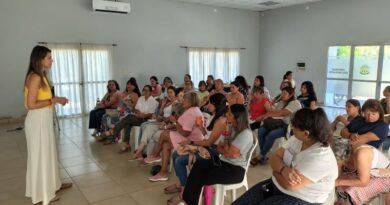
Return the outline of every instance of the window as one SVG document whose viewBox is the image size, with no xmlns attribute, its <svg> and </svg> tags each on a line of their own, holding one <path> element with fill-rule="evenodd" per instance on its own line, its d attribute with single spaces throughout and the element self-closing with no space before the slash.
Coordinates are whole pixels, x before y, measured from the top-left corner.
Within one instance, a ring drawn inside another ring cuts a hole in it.
<svg viewBox="0 0 390 205">
<path fill-rule="evenodd" d="M 87 114 L 90 110 L 94 108 L 97 98 L 101 98 L 106 92 L 106 85 L 111 75 L 111 59 L 112 47 L 110 46 L 89 45 L 69 44 L 49 44 L 47 45 L 52 51 L 52 56 L 54 61 L 50 73 L 50 77 L 55 91 L 55 95 L 69 98 L 69 104 L 65 106 L 58 106 L 57 111 L 59 116 L 67 116 L 83 114 Z"/>
<path fill-rule="evenodd" d="M 215 79 L 221 78 L 225 83 L 235 80 L 233 79 L 238 75 L 239 71 L 240 63 L 240 56 L 239 49 L 215 49 L 193 48 L 188 48 L 188 53 L 189 73 L 192 77 L 194 86 L 197 86 L 199 81 L 206 80 L 208 75 L 213 75 Z"/>
<path fill-rule="evenodd" d="M 329 47 L 328 52 L 327 81 L 325 100 L 325 105 L 327 106 L 344 107 L 347 99 L 353 98 L 359 100 L 363 104 L 368 99 L 372 98 L 379 99 L 385 86 L 390 84 L 390 46 L 386 46 L 373 45 L 371 46 L 333 46 Z M 383 60 L 381 63 L 380 60 L 383 56 Z"/>
</svg>

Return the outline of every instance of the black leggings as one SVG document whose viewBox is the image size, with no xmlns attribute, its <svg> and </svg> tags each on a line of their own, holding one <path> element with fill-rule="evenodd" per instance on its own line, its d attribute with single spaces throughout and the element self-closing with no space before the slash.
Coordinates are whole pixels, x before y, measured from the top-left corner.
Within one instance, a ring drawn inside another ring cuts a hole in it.
<svg viewBox="0 0 390 205">
<path fill-rule="evenodd" d="M 261 182 L 255 185 L 235 201 L 231 205 L 271 205 L 269 204 L 276 205 L 311 205 L 312 203 L 307 202 L 298 198 L 285 194 L 278 189 L 273 182 L 271 178 Z"/>
<path fill-rule="evenodd" d="M 243 180 L 245 173 L 245 169 L 242 167 L 233 165 L 229 163 L 223 161 L 217 166 L 216 160 L 200 160 L 195 163 L 187 179 L 183 195 L 183 200 L 189 205 L 198 205 L 198 203 L 202 187 L 205 185 L 224 184 L 233 184 L 241 182 Z"/>
<path fill-rule="evenodd" d="M 89 129 L 96 129 L 100 131 L 102 118 L 105 113 L 105 108 L 98 108 L 90 111 L 89 122 Z"/>
</svg>

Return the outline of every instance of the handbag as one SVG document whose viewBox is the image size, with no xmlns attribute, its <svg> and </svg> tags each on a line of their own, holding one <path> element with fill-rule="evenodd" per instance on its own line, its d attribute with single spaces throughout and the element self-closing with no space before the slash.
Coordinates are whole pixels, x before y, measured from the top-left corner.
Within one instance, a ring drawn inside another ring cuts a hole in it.
<svg viewBox="0 0 390 205">
<path fill-rule="evenodd" d="M 211 157 L 210 153 L 209 152 L 206 148 L 201 146 L 187 145 L 182 145 L 184 146 L 179 146 L 176 151 L 177 151 L 178 155 L 183 155 L 196 154 L 196 153 L 201 157 L 205 159 L 210 159 Z"/>
<path fill-rule="evenodd" d="M 286 127 L 286 125 L 282 119 L 275 119 L 270 117 L 263 120 L 263 127 L 268 130 L 272 130 L 280 128 Z"/>
<path fill-rule="evenodd" d="M 105 114 L 110 117 L 119 117 L 119 113 L 120 114 L 118 110 L 116 109 L 105 109 Z"/>
</svg>

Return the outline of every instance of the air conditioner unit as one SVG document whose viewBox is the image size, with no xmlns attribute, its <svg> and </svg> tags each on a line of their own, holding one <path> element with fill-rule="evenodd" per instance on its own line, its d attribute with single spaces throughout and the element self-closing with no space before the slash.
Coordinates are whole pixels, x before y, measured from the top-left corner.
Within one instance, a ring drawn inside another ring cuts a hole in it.
<svg viewBox="0 0 390 205">
<path fill-rule="evenodd" d="M 92 6 L 94 11 L 104 12 L 119 13 L 126 14 L 130 13 L 130 3 L 128 2 L 123 2 L 104 0 L 92 0 Z"/>
</svg>

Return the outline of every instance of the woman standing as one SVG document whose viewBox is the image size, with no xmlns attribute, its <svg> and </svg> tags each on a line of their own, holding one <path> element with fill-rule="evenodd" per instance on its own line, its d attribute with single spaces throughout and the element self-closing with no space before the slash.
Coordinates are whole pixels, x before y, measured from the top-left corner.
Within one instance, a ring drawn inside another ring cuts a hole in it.
<svg viewBox="0 0 390 205">
<path fill-rule="evenodd" d="M 47 79 L 46 73 L 51 67 L 53 61 L 51 55 L 51 50 L 42 46 L 37 46 L 33 48 L 30 58 L 30 61 L 24 84 L 25 107 L 29 110 L 25 122 L 25 128 L 28 154 L 26 180 L 26 196 L 31 198 L 33 204 L 41 202 L 46 205 L 53 201 L 59 200 L 59 197 L 55 195 L 58 190 L 71 187 L 72 183 L 65 183 L 61 184 L 58 167 L 58 160 L 53 125 L 53 103 L 59 103 L 63 105 L 68 104 L 68 99 L 61 97 L 52 97 L 50 85 Z"/>
</svg>

